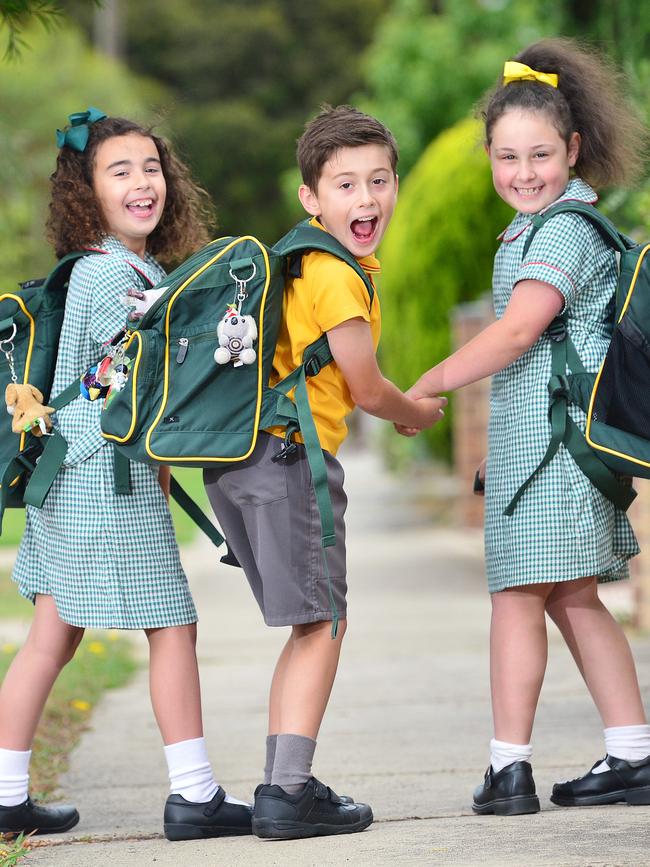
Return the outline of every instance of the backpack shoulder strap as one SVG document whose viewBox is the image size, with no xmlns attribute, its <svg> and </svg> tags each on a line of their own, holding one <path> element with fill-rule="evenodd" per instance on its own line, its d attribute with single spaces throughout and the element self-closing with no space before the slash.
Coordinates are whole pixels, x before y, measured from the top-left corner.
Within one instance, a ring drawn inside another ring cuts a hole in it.
<svg viewBox="0 0 650 867">
<path fill-rule="evenodd" d="M 353 254 L 328 232 L 311 225 L 308 219 L 299 223 L 273 246 L 273 252 L 290 260 L 290 267 L 296 267 L 296 276 L 300 275 L 300 265 L 302 254 L 311 251 L 319 251 L 326 252 L 340 259 L 350 266 L 363 281 L 367 289 L 371 306 L 374 296 L 374 287 L 368 275 Z"/>
<path fill-rule="evenodd" d="M 86 256 L 98 254 L 106 255 L 105 251 L 98 249 L 87 249 L 71 252 L 60 259 L 45 279 L 44 286 L 45 290 L 58 291 L 62 291 L 69 281 L 72 270 L 77 261 Z"/>
<path fill-rule="evenodd" d="M 575 201 L 564 201 L 552 206 L 542 213 L 534 215 L 532 219 L 533 226 L 525 243 L 522 258 L 526 255 L 536 232 L 544 225 L 555 216 L 565 213 L 572 213 L 580 215 L 591 223 L 597 230 L 606 244 L 616 251 L 622 253 L 637 246 L 635 241 L 619 231 L 613 223 L 595 207 L 587 202 Z"/>
</svg>

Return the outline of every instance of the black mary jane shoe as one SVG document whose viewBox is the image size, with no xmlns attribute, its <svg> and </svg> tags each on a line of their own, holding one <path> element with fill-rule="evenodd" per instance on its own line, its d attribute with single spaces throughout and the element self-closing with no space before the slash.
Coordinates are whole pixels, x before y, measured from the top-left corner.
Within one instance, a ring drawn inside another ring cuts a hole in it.
<svg viewBox="0 0 650 867">
<path fill-rule="evenodd" d="M 604 760 L 609 767 L 609 771 L 593 773 L 594 769 L 601 764 L 602 759 L 595 763 L 590 771 L 575 780 L 554 784 L 550 800 L 560 806 L 582 806 L 605 805 L 623 802 L 632 805 L 650 805 L 650 756 L 638 761 L 628 761 L 607 755 Z"/>
<path fill-rule="evenodd" d="M 539 812 L 540 808 L 530 763 L 523 761 L 518 761 L 507 766 L 495 773 L 491 766 L 487 768 L 483 784 L 476 789 L 474 793 L 472 808 L 475 813 L 483 815 L 487 814 L 502 815 L 519 815 Z"/>
<path fill-rule="evenodd" d="M 16 806 L 0 806 L 0 833 L 7 834 L 49 834 L 65 832 L 74 827 L 79 821 L 79 814 L 74 806 L 43 806 L 36 804 L 28 797 L 26 801 Z"/>
<path fill-rule="evenodd" d="M 220 786 L 212 800 L 206 803 L 196 803 L 188 801 L 179 794 L 171 794 L 167 799 L 164 812 L 164 832 L 166 839 L 174 841 L 228 836 L 251 835 L 252 806 L 248 805 L 232 804 L 225 801 L 226 793 Z"/>
</svg>

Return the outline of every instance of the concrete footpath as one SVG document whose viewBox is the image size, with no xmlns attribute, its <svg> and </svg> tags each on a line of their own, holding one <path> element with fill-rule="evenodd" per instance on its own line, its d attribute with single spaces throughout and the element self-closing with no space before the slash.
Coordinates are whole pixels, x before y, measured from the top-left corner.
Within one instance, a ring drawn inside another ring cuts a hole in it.
<svg viewBox="0 0 650 867">
<path fill-rule="evenodd" d="M 421 494 L 436 489 L 436 479 L 399 480 L 384 474 L 373 456 L 348 450 L 344 456 L 348 479 L 349 623 L 339 674 L 319 740 L 314 771 L 324 782 L 373 806 L 376 821 L 364 834 L 285 842 L 238 838 L 171 844 L 162 837 L 162 811 L 168 788 L 163 753 L 148 699 L 146 667 L 125 688 L 105 694 L 61 784 L 64 799 L 77 804 L 83 817 L 72 833 L 48 839 L 30 853 L 25 864 L 82 867 L 89 865 L 265 865 L 632 865 L 650 865 L 650 807 L 555 808 L 548 800 L 552 782 L 578 776 L 603 754 L 600 722 L 566 648 L 551 626 L 549 664 L 534 736 L 534 771 L 543 811 L 538 815 L 507 818 L 475 817 L 470 808 L 472 790 L 481 780 L 487 764 L 491 723 L 488 675 L 489 598 L 484 584 L 481 533 L 432 524 L 432 512 L 441 509 Z M 183 554 L 199 613 L 199 653 L 203 688 L 206 736 L 217 778 L 232 795 L 250 798 L 263 768 L 267 690 L 276 656 L 286 637 L 286 630 L 265 628 L 241 572 L 218 563 L 210 545 L 201 541 Z M 634 637 L 633 643 L 646 703 L 650 707 L 650 638 Z"/>
</svg>

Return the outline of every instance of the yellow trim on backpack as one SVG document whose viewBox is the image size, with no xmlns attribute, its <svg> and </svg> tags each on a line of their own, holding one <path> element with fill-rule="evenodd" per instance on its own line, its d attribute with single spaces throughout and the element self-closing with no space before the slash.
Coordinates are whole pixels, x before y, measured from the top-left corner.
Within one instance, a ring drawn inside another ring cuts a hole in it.
<svg viewBox="0 0 650 867">
<path fill-rule="evenodd" d="M 120 443 L 126 442 L 132 434 L 137 422 L 137 411 L 136 388 L 137 374 L 142 355 L 143 341 L 141 333 L 136 330 L 131 333 L 124 347 L 124 351 L 128 350 L 136 336 L 138 340 L 138 346 L 137 351 L 133 365 L 133 369 L 130 376 L 131 382 L 131 398 L 132 416 L 130 428 L 127 433 L 122 437 L 105 433 L 101 433 L 104 438 Z"/>
<path fill-rule="evenodd" d="M 620 315 L 618 321 L 619 324 L 625 314 L 631 298 L 644 255 L 650 250 L 650 245 L 648 243 L 640 253 L 627 295 Z"/>
<path fill-rule="evenodd" d="M 35 325 L 34 318 L 27 309 L 24 302 L 18 295 L 11 293 L 5 293 L 0 296 L 0 300 L 9 299 L 14 300 L 29 320 L 30 328 L 30 334 L 25 366 L 25 370 L 23 384 L 27 384 L 28 380 L 35 333 Z M 27 434 L 22 431 L 19 441 L 19 451 L 24 448 L 25 441 Z M 10 483 L 9 487 L 15 487 L 20 480 L 22 473 Z"/>
<path fill-rule="evenodd" d="M 596 377 L 590 399 L 586 422 L 585 437 L 588 443 L 594 450 L 603 452 L 631 462 L 643 467 L 650 468 L 650 462 L 645 461 L 630 455 L 625 454 L 604 446 L 593 441 L 590 435 L 593 416 L 593 407 L 599 383 L 604 367 L 605 361 L 603 361 Z M 650 243 L 644 247 L 639 256 L 626 298 L 620 315 L 617 324 L 620 323 L 628 308 L 634 289 L 643 258 L 650 249 Z"/>
<path fill-rule="evenodd" d="M 265 302 L 270 282 L 270 268 L 267 251 L 261 242 L 253 236 L 244 236 L 234 239 L 216 255 L 190 276 L 175 292 L 168 303 L 165 320 L 165 360 L 162 403 L 159 410 L 148 430 L 145 439 L 145 447 L 148 455 L 155 460 L 166 462 L 172 461 L 183 462 L 234 462 L 244 460 L 252 453 L 256 444 L 259 419 L 261 411 L 263 344 Z M 257 357 L 258 380 L 254 435 L 250 448 L 244 455 L 234 458 L 195 456 L 184 456 L 158 455 L 151 449 L 151 439 L 153 432 L 165 410 L 168 393 L 170 341 L 170 315 L 175 301 L 182 291 L 202 273 L 236 245 L 245 241 L 250 241 L 257 244 L 264 258 L 266 269 L 266 278 L 260 306 L 260 318 L 258 330 L 259 339 Z"/>
</svg>

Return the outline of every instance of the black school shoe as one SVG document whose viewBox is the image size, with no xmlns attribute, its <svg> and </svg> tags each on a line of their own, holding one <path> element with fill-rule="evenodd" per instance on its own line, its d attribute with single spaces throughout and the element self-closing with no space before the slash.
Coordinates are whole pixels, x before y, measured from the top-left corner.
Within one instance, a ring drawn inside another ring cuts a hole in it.
<svg viewBox="0 0 650 867">
<path fill-rule="evenodd" d="M 590 771 L 583 776 L 574 780 L 553 785 L 550 801 L 560 806 L 583 806 L 612 804 L 623 801 L 631 805 L 650 805 L 650 756 L 638 761 L 628 761 L 607 755 L 604 760 L 609 765 L 610 771 L 594 774 L 593 770 L 601 763 L 602 759 L 595 763 Z"/>
<path fill-rule="evenodd" d="M 255 801 L 252 828 L 255 835 L 262 838 L 279 839 L 291 839 L 359 832 L 368 827 L 373 821 L 373 814 L 369 805 L 358 803 L 345 803 L 327 786 L 312 777 L 305 785 L 302 791 L 296 794 L 288 794 L 278 785 L 264 785 L 260 787 Z"/>
<path fill-rule="evenodd" d="M 173 841 L 230 836 L 247 835 L 251 834 L 252 807 L 248 805 L 231 804 L 225 801 L 225 792 L 220 786 L 213 799 L 206 803 L 196 803 L 188 801 L 179 794 L 171 794 L 167 799 L 164 812 L 164 833 L 166 838 Z"/>
<path fill-rule="evenodd" d="M 354 800 L 351 796 L 343 795 L 337 795 L 339 801 L 344 804 L 353 804 Z M 257 786 L 254 791 L 254 801 L 257 797 L 263 787 L 268 784 L 261 783 Z"/>
<path fill-rule="evenodd" d="M 536 791 L 530 763 L 523 761 L 518 761 L 507 766 L 495 773 L 491 766 L 487 768 L 483 784 L 475 789 L 472 808 L 476 814 L 515 815 L 526 814 L 539 812 L 540 806 Z"/>
<path fill-rule="evenodd" d="M 79 814 L 75 807 L 69 806 L 40 806 L 36 804 L 28 797 L 26 801 L 16 806 L 0 806 L 0 833 L 48 834 L 63 832 L 69 830 L 79 822 Z"/>
</svg>

